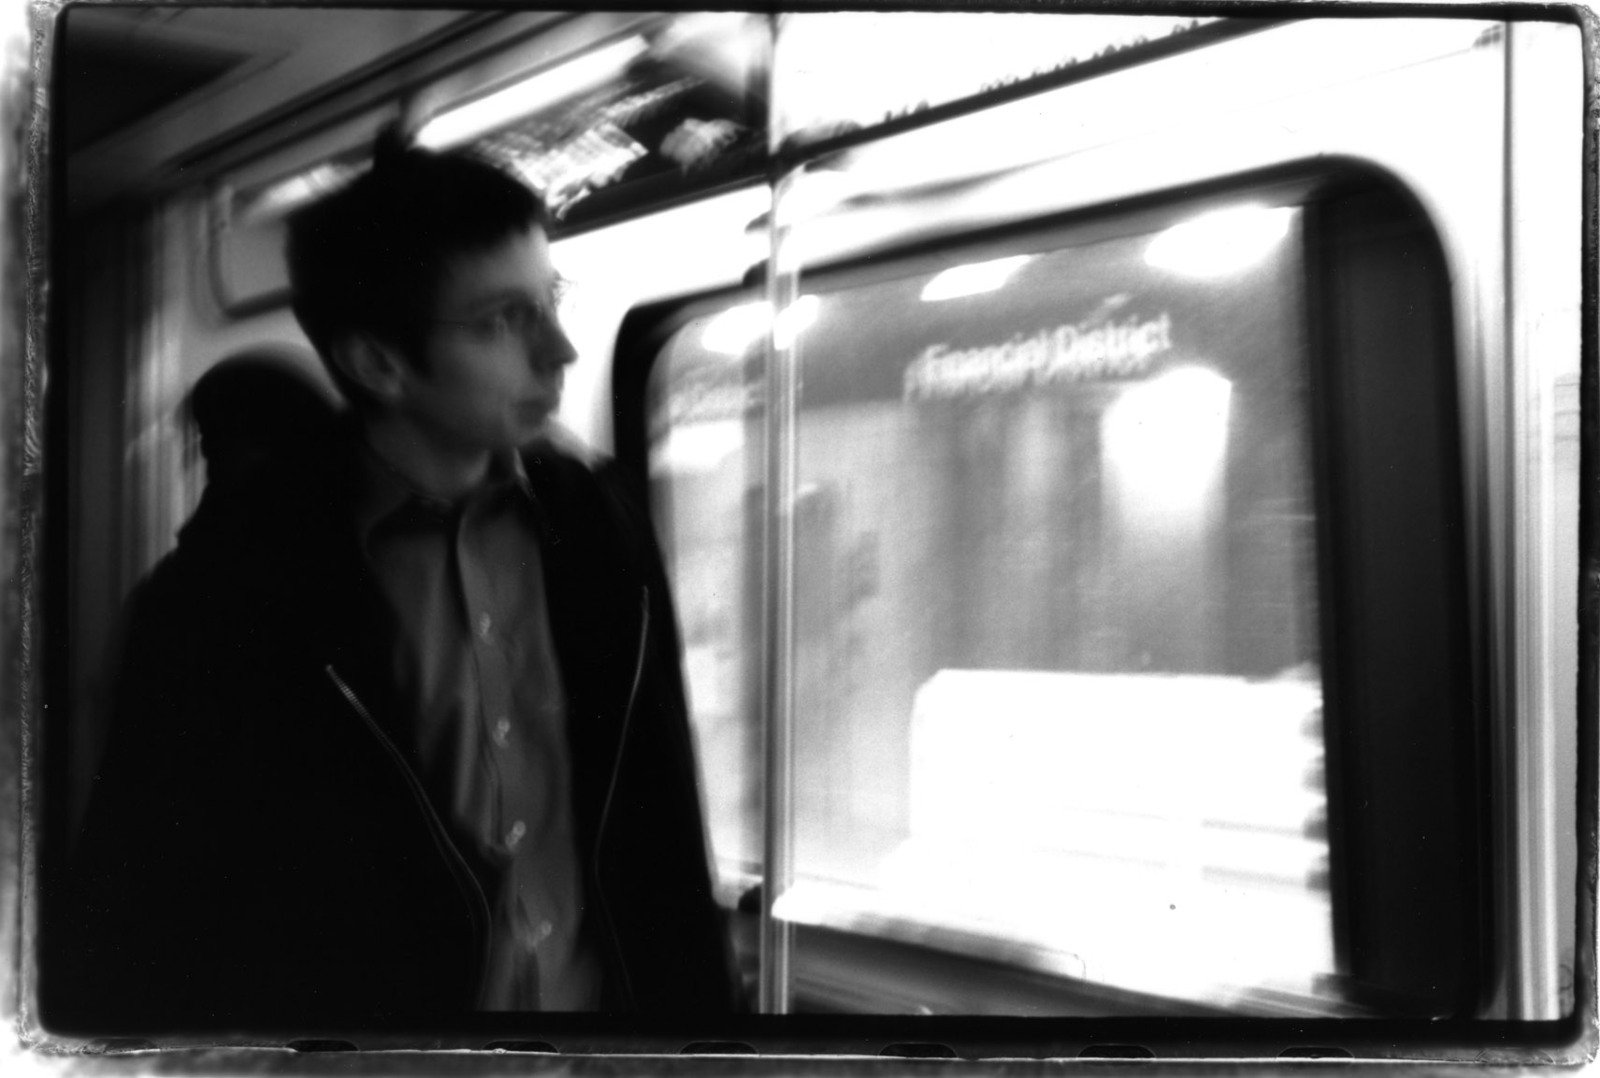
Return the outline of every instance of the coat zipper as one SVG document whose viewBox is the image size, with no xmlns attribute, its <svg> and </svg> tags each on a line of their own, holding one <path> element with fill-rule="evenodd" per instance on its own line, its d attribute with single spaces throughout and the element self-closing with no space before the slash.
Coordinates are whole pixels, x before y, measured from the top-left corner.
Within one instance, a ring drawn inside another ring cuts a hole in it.
<svg viewBox="0 0 1600 1078">
<path fill-rule="evenodd" d="M 624 995 L 629 1004 L 634 1002 L 634 994 L 624 954 L 599 876 L 601 860 L 601 849 L 618 785 L 621 764 L 644 671 L 651 614 L 649 588 L 640 587 L 640 606 L 641 618 L 635 666 L 623 716 L 622 724 L 611 773 L 596 832 L 592 862 L 595 867 L 595 898 L 605 923 L 621 978 Z"/>
<path fill-rule="evenodd" d="M 482 919 L 481 944 L 482 956 L 477 997 L 481 998 L 484 980 L 487 976 L 491 959 L 489 935 L 491 916 L 486 897 L 467 863 L 450 838 L 426 793 L 399 749 L 377 723 L 370 712 L 330 663 L 324 667 L 325 672 L 343 697 L 385 749 L 399 770 L 428 824 L 429 833 L 441 855 L 451 868 L 452 875 L 467 901 Z"/>
</svg>

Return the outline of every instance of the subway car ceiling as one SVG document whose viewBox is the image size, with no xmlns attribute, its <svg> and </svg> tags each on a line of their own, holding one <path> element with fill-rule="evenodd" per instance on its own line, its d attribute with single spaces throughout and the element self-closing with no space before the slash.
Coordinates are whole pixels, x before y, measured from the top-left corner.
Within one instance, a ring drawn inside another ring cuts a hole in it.
<svg viewBox="0 0 1600 1078">
<path fill-rule="evenodd" d="M 484 21 L 480 14 L 414 9 L 298 8 L 291 19 L 279 10 L 153 5 L 84 6 L 66 10 L 57 24 L 55 133 L 66 155 L 70 206 L 82 209 L 115 197 L 150 191 L 172 182 L 172 173 L 209 146 L 230 142 L 274 113 L 295 114 L 336 85 L 360 78 L 364 68 L 376 79 L 383 69 L 452 30 Z"/>
<path fill-rule="evenodd" d="M 566 101 L 617 76 L 626 68 L 655 70 L 655 85 L 681 94 L 687 77 L 705 94 L 725 85 L 732 97 L 743 97 L 749 57 L 700 31 L 685 41 L 688 18 L 632 14 L 429 10 L 421 8 L 303 8 L 287 17 L 284 10 L 143 5 L 78 7 L 65 12 L 58 29 L 59 136 L 67 152 L 71 206 L 90 206 L 117 194 L 181 187 L 290 140 L 303 142 L 334 125 L 344 137 L 340 150 L 349 154 L 360 141 L 339 124 L 365 111 L 368 126 L 434 107 L 430 95 L 469 95 L 530 68 L 557 67 L 570 55 L 594 51 L 584 62 L 594 72 L 555 98 Z M 621 104 L 636 114 L 660 107 L 661 92 L 632 95 Z M 508 72 L 482 58 L 521 42 Z"/>
<path fill-rule="evenodd" d="M 68 8 L 57 29 L 59 134 L 67 152 L 71 205 L 88 206 L 118 193 L 184 186 L 295 142 L 303 144 L 282 159 L 315 158 L 325 145 L 340 144 L 334 156 L 359 156 L 361 143 L 347 120 L 366 110 L 368 125 L 400 119 L 415 131 L 435 112 L 473 105 L 420 139 L 439 145 L 494 129 L 495 90 L 509 89 L 499 106 L 513 110 L 524 160 L 532 148 L 569 174 L 583 168 L 590 193 L 612 184 L 623 170 L 634 181 L 667 165 L 700 172 L 733 158 L 762 156 L 767 139 L 768 18 L 753 14 L 450 12 L 419 8 L 305 8 L 290 17 L 272 9 L 149 5 Z M 1160 56 L 1164 39 L 1205 28 L 1238 33 L 1258 20 L 1154 16 L 1098 16 L 1095 26 L 1040 32 L 1058 20 L 1034 18 L 1001 35 L 992 53 L 963 56 L 940 18 L 906 13 L 895 37 L 929 54 L 901 60 L 913 82 L 907 89 L 844 100 L 823 68 L 796 71 L 781 132 L 789 148 L 824 143 L 864 128 L 892 129 L 896 121 L 925 122 L 944 105 L 966 110 L 981 95 Z M 877 62 L 864 43 L 883 40 L 885 16 L 857 13 L 858 43 L 812 39 L 821 29 L 798 25 L 790 40 L 830 64 Z M 621 128 L 610 148 L 576 141 L 575 133 L 598 124 Z M 638 207 L 661 202 L 661 190 L 642 189 L 626 200 Z M 563 106 L 541 124 L 528 122 L 538 101 Z M 651 167 L 627 169 L 639 157 Z"/>
<path fill-rule="evenodd" d="M 718 887 L 763 1010 L 785 1013 L 1250 1016 L 1555 1022 L 1589 989 L 1580 850 L 1593 805 L 1576 794 L 1593 701 L 1578 699 L 1579 419 L 1583 270 L 1572 225 L 1582 212 L 1582 37 L 1569 22 L 1486 18 L 1271 20 L 1201 16 L 666 13 L 147 6 L 69 8 L 56 24 L 54 132 L 68 252 L 96 270 L 63 289 L 61 452 L 71 594 L 58 597 L 70 645 L 52 684 L 72 738 L 60 819 L 71 820 L 92 768 L 96 660 L 123 594 L 168 548 L 203 486 L 180 404 L 200 373 L 241 348 L 281 346 L 318 371 L 288 308 L 281 248 L 285 215 L 364 168 L 375 134 L 394 123 L 424 147 L 469 147 L 523 176 L 551 205 L 554 263 L 572 283 L 560 311 L 580 358 L 568 374 L 561 424 L 634 478 L 651 511 L 676 592 Z"/>
</svg>

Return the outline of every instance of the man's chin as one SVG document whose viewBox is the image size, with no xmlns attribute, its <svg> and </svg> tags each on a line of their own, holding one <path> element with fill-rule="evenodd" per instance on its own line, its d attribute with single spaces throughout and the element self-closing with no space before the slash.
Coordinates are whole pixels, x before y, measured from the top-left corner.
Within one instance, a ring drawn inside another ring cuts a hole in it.
<svg viewBox="0 0 1600 1078">
<path fill-rule="evenodd" d="M 522 444 L 524 449 L 548 448 L 585 461 L 593 461 L 593 452 L 580 436 L 552 416 L 541 427 L 538 432 Z"/>
<path fill-rule="evenodd" d="M 527 445 L 543 437 L 554 421 L 553 413 L 549 409 L 528 407 L 519 411 L 516 427 L 516 440 L 519 445 Z"/>
</svg>

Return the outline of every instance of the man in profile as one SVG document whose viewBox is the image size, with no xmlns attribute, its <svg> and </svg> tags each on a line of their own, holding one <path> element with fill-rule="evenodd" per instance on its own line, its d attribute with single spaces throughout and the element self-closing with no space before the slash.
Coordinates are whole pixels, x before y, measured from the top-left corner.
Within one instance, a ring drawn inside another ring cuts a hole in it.
<svg viewBox="0 0 1600 1078">
<path fill-rule="evenodd" d="M 81 914 L 90 999 L 106 1016 L 274 1027 L 433 1019 L 477 1011 L 727 1012 L 734 1002 L 725 932 L 713 900 L 673 615 L 649 527 L 606 475 L 553 446 L 546 436 L 574 350 L 558 323 L 544 205 L 520 182 L 470 155 L 413 150 L 384 137 L 370 171 L 290 220 L 288 255 L 295 314 L 350 406 L 317 466 L 257 470 L 247 511 L 196 517 L 133 600 L 110 739 L 80 849 Z"/>
</svg>

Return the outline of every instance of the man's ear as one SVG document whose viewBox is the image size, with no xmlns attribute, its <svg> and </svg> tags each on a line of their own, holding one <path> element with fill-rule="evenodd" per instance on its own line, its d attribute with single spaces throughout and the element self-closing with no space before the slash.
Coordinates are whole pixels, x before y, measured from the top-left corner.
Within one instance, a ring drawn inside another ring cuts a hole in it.
<svg viewBox="0 0 1600 1078">
<path fill-rule="evenodd" d="M 333 342 L 331 356 L 335 365 L 344 376 L 360 387 L 373 399 L 382 403 L 396 403 L 403 392 L 405 376 L 409 373 L 404 360 L 396 349 L 364 333 L 349 333 Z"/>
</svg>

